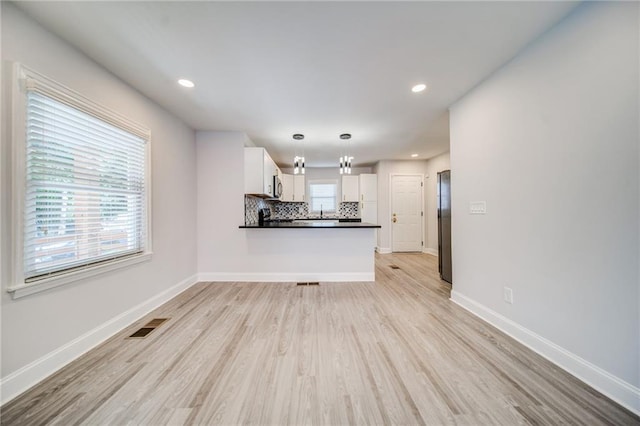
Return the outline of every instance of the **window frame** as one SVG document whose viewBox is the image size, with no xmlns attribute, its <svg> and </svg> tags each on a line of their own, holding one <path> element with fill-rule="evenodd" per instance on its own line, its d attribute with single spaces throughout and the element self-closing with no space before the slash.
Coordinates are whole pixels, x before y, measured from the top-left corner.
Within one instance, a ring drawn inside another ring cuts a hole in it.
<svg viewBox="0 0 640 426">
<path fill-rule="evenodd" d="M 337 179 L 316 179 L 308 181 L 308 191 L 307 191 L 309 195 L 308 206 L 309 213 L 320 213 L 320 210 L 312 210 L 313 200 L 311 188 L 312 185 L 333 184 L 335 187 L 335 196 L 334 204 L 335 208 L 332 210 L 327 210 L 323 209 L 323 213 L 337 213 L 339 208 L 338 181 Z"/>
<path fill-rule="evenodd" d="M 11 104 L 9 112 L 12 116 L 9 120 L 12 156 L 11 176 L 12 182 L 11 236 L 12 248 L 10 263 L 12 267 L 11 281 L 7 290 L 15 299 L 118 269 L 150 260 L 152 255 L 151 168 L 151 135 L 149 130 L 118 113 L 98 104 L 75 91 L 19 63 L 14 63 L 11 69 Z M 142 252 L 117 257 L 82 266 L 69 268 L 39 279 L 26 282 L 24 275 L 24 229 L 26 186 L 26 145 L 27 91 L 35 87 L 41 92 L 45 91 L 47 96 L 122 129 L 145 139 L 144 180 L 144 215 L 142 219 L 145 232 L 144 248 Z"/>
</svg>

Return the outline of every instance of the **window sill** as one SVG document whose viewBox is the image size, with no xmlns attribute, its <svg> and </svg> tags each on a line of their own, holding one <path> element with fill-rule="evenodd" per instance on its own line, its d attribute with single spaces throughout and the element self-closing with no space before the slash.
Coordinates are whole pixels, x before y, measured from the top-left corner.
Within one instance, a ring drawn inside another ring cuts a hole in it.
<svg viewBox="0 0 640 426">
<path fill-rule="evenodd" d="M 91 277 L 115 270 L 123 268 L 150 260 L 152 256 L 152 252 L 146 252 L 106 263 L 67 273 L 40 280 L 27 284 L 19 284 L 9 288 L 7 291 L 12 294 L 12 298 L 16 299 L 64 285 L 73 282 Z"/>
</svg>

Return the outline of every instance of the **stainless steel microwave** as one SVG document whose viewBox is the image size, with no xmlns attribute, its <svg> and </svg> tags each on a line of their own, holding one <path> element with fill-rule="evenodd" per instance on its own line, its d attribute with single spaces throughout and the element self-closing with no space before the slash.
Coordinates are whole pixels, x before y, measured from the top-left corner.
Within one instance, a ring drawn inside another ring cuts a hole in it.
<svg viewBox="0 0 640 426">
<path fill-rule="evenodd" d="M 275 198 L 279 198 L 282 196 L 283 188 L 281 180 L 276 174 L 273 179 L 273 197 Z"/>
</svg>

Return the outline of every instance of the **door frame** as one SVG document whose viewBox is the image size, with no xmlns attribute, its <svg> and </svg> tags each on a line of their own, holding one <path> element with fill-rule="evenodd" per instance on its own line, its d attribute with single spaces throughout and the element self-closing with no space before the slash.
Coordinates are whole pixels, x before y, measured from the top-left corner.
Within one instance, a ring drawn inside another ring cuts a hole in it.
<svg viewBox="0 0 640 426">
<path fill-rule="evenodd" d="M 389 210 L 388 215 L 389 237 L 389 244 L 391 253 L 393 253 L 393 224 L 392 220 L 393 206 L 393 178 L 397 176 L 419 176 L 421 184 L 420 197 L 420 202 L 422 215 L 420 223 L 422 244 L 419 252 L 424 253 L 425 248 L 424 244 L 425 240 L 425 220 L 426 216 L 424 199 L 425 181 L 425 175 L 421 173 L 389 173 Z"/>
</svg>

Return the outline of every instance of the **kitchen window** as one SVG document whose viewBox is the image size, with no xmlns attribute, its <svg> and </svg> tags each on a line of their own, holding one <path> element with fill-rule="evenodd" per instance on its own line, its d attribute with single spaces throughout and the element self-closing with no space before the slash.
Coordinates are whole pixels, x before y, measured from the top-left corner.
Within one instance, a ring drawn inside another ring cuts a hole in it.
<svg viewBox="0 0 640 426">
<path fill-rule="evenodd" d="M 148 178 L 149 132 L 131 121 L 99 106 L 76 93 L 26 68 L 16 66 L 16 114 L 14 138 L 17 163 L 14 185 L 18 196 L 14 201 L 18 210 L 15 242 L 14 286 L 10 290 L 18 297 L 143 260 L 150 255 L 148 224 Z"/>
<path fill-rule="evenodd" d="M 325 213 L 332 213 L 336 212 L 337 188 L 337 181 L 333 180 L 326 180 L 318 181 L 314 180 L 309 182 L 309 205 L 311 213 L 320 213 L 321 211 Z"/>
</svg>

